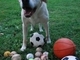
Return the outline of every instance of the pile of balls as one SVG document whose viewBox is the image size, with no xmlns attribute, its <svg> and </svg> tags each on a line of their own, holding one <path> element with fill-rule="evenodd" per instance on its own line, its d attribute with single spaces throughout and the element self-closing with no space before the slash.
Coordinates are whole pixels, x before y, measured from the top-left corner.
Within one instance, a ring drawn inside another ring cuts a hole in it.
<svg viewBox="0 0 80 60">
<path fill-rule="evenodd" d="M 76 46 L 73 41 L 67 38 L 61 38 L 57 40 L 53 45 L 53 55 L 54 53 L 56 57 L 62 60 L 80 60 L 78 58 L 74 56 L 76 52 Z M 30 38 L 30 42 L 33 47 L 38 47 L 36 50 L 36 53 L 34 54 L 30 53 L 26 55 L 26 58 L 29 60 L 49 60 L 48 57 L 48 52 L 43 52 L 41 47 L 40 49 L 41 46 L 42 47 L 45 43 L 45 37 L 41 34 L 40 34 L 37 32 L 35 32 L 35 34 L 34 32 Z M 5 58 L 6 57 L 11 56 L 12 58 L 10 59 L 15 60 L 21 60 L 21 58 L 20 54 L 18 54 L 14 51 L 11 52 L 7 51 L 4 53 Z"/>
<path fill-rule="evenodd" d="M 48 60 L 48 52 L 47 51 L 43 52 L 41 47 L 37 47 L 39 48 L 36 48 L 36 53 L 34 54 L 30 53 L 26 55 L 26 58 L 29 60 Z"/>
<path fill-rule="evenodd" d="M 48 60 L 48 54 L 50 54 L 46 51 L 43 52 L 43 49 L 41 47 L 37 47 L 39 48 L 36 48 L 36 50 L 35 54 L 29 53 L 26 55 L 26 59 L 29 60 Z M 22 59 L 20 54 L 19 54 L 15 51 L 9 52 L 11 51 L 8 51 L 4 52 L 4 57 L 11 57 L 11 60 L 21 60 Z"/>
</svg>

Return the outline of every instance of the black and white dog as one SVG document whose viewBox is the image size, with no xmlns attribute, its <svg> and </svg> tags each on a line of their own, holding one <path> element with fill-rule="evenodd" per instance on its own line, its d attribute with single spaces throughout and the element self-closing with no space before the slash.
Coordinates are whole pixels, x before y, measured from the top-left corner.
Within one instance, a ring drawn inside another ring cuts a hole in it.
<svg viewBox="0 0 80 60">
<path fill-rule="evenodd" d="M 49 31 L 49 25 L 48 18 L 49 20 L 49 15 L 46 3 L 46 0 L 19 0 L 21 8 L 21 16 L 22 22 L 23 36 L 23 43 L 21 49 L 21 51 L 24 51 L 26 49 L 27 41 L 26 43 L 27 37 L 26 39 L 27 33 L 28 24 L 32 23 L 31 24 L 31 32 L 33 30 L 33 26 L 38 23 L 39 23 L 39 30 L 42 31 L 43 31 L 42 27 L 42 25 L 45 30 L 46 34 L 46 41 L 47 43 L 51 43 Z"/>
</svg>

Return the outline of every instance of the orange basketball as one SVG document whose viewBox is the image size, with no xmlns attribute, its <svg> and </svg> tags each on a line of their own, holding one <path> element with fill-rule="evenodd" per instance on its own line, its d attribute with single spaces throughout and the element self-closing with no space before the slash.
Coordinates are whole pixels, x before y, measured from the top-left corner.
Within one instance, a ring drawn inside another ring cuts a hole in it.
<svg viewBox="0 0 80 60">
<path fill-rule="evenodd" d="M 74 55 L 76 50 L 76 47 L 72 40 L 71 40 L 67 38 L 62 38 L 58 39 L 54 44 L 53 47 L 53 51 L 56 57 L 61 58 L 62 58 L 69 55 Z"/>
</svg>

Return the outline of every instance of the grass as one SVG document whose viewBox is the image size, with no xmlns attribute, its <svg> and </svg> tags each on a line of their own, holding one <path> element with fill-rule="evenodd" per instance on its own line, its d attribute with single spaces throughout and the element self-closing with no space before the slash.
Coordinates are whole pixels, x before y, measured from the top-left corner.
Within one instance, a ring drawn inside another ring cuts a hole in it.
<svg viewBox="0 0 80 60">
<path fill-rule="evenodd" d="M 48 7 L 50 15 L 50 20 L 49 18 L 50 26 L 50 32 L 52 43 L 45 46 L 47 47 L 44 47 L 43 45 L 43 50 L 46 51 L 50 52 L 49 53 L 49 59 L 51 60 L 55 59 L 53 60 L 60 60 L 55 56 L 54 55 L 52 51 L 53 44 L 54 44 L 56 40 L 62 37 L 66 37 L 71 39 L 76 45 L 76 56 L 79 57 L 80 57 L 80 0 L 48 0 Z M 10 0 L 6 1 L 8 0 L 3 1 L 5 0 L 0 0 L 0 33 L 2 33 L 5 35 L 0 35 L 0 60 L 11 60 L 11 58 L 9 57 L 5 58 L 3 55 L 6 50 L 12 51 L 14 50 L 21 54 L 22 58 L 22 60 L 26 60 L 25 55 L 26 57 L 26 54 L 30 52 L 35 53 L 35 48 L 31 47 L 29 43 L 27 44 L 29 44 L 27 49 L 23 52 L 20 52 L 19 50 L 21 46 L 22 42 L 22 29 L 21 25 L 22 23 L 20 17 L 20 9 L 19 4 L 17 0 L 13 0 L 9 1 Z M 31 32 L 29 32 L 29 34 L 30 36 Z M 28 37 L 29 40 L 29 36 Z"/>
</svg>

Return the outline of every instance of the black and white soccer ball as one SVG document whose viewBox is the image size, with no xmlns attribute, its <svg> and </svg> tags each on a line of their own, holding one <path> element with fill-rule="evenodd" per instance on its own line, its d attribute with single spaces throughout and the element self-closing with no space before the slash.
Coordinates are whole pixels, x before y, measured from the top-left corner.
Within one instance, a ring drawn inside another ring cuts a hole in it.
<svg viewBox="0 0 80 60">
<path fill-rule="evenodd" d="M 73 56 L 65 56 L 65 57 L 60 60 L 79 60 L 77 57 Z"/>
<path fill-rule="evenodd" d="M 33 47 L 40 47 L 44 45 L 45 41 L 44 42 L 45 38 L 42 34 L 40 34 L 37 32 L 35 32 L 35 34 L 34 32 L 30 38 L 30 42 Z"/>
</svg>

